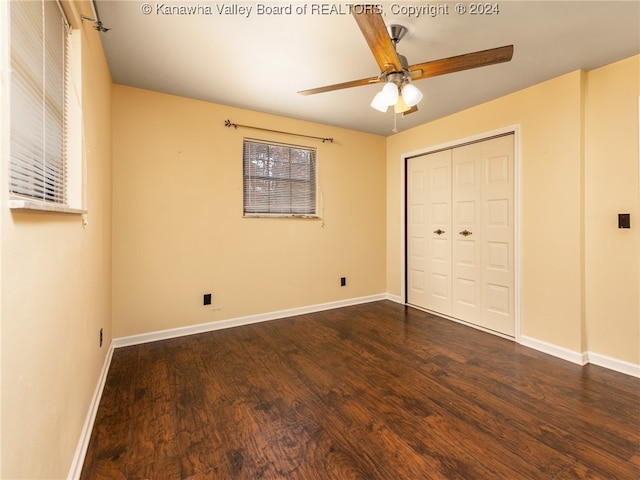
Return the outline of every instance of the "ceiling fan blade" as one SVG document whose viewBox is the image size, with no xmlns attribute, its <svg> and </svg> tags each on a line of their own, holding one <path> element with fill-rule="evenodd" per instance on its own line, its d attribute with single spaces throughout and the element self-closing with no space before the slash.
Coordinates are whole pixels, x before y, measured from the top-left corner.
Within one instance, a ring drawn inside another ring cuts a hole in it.
<svg viewBox="0 0 640 480">
<path fill-rule="evenodd" d="M 394 47 L 381 15 L 368 8 L 354 9 L 353 15 L 375 58 L 381 72 L 402 71 L 402 65 Z"/>
<path fill-rule="evenodd" d="M 403 117 L 410 114 L 415 112 L 418 111 L 418 107 L 415 105 L 408 110 L 402 113 L 402 115 Z"/>
<path fill-rule="evenodd" d="M 336 84 L 296 92 L 302 95 L 309 95 L 327 92 L 342 89 L 372 84 L 378 83 L 381 81 L 379 77 L 372 77 L 368 78 L 357 80 Z"/>
<path fill-rule="evenodd" d="M 417 80 L 479 67 L 491 65 L 510 61 L 513 54 L 514 45 L 499 47 L 451 57 L 412 65 L 408 68 L 412 75 L 412 80 Z"/>
</svg>

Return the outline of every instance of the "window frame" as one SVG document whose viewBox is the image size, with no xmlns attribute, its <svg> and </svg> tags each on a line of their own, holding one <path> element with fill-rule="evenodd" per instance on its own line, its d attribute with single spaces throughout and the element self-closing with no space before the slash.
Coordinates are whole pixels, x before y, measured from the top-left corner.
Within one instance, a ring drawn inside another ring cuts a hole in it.
<svg viewBox="0 0 640 480">
<path fill-rule="evenodd" d="M 13 62 L 13 43 L 18 37 L 13 32 L 13 5 L 7 5 L 7 22 L 10 27 L 6 37 L 9 43 L 7 62 L 10 68 L 10 86 L 8 115 L 9 129 L 8 207 L 13 210 L 31 210 L 78 214 L 87 213 L 84 207 L 84 168 L 81 102 L 81 32 L 72 27 L 60 1 L 36 0 L 31 3 L 42 5 L 42 15 L 35 20 L 43 25 L 43 32 L 32 45 L 34 49 L 30 53 L 20 52 L 25 61 L 43 61 L 43 71 L 39 73 L 42 83 L 41 89 L 31 91 L 29 96 L 23 96 L 23 100 L 38 108 L 31 116 L 21 118 L 23 126 L 26 122 L 37 121 L 42 115 L 44 125 L 47 106 L 46 72 L 53 68 L 62 84 L 61 93 L 63 100 L 61 112 L 56 118 L 55 128 L 59 130 L 60 150 L 56 149 L 52 155 L 46 142 L 39 145 L 37 140 L 14 142 L 14 127 L 20 128 L 19 115 L 13 110 L 16 99 L 13 90 L 17 88 L 18 82 Z M 43 60 L 47 54 L 47 43 L 56 38 L 63 44 L 61 62 L 51 65 Z M 57 198 L 52 198 L 38 191 L 43 189 L 43 185 L 55 181 L 55 189 L 64 192 Z M 48 161 L 59 154 L 59 171 L 53 175 L 45 172 Z M 42 171 L 39 179 L 32 173 L 23 178 L 20 186 L 18 170 L 25 167 L 33 172 Z M 50 23 L 63 26 L 52 38 L 44 27 Z M 21 148 L 22 157 L 14 156 L 14 148 Z M 57 7 L 54 14 L 51 8 L 53 2 Z"/>
<path fill-rule="evenodd" d="M 319 208 L 318 165 L 317 148 L 304 145 L 300 145 L 250 138 L 243 138 L 243 218 L 282 218 L 319 219 L 318 208 Z M 280 170 L 271 163 L 268 168 L 272 175 L 251 175 L 250 166 L 250 150 L 247 148 L 249 144 L 254 146 L 263 145 L 270 151 L 270 149 L 279 150 L 286 149 L 288 153 L 287 159 L 281 157 L 274 160 L 269 157 L 270 161 L 282 164 L 286 163 L 289 167 L 289 176 L 282 176 L 282 170 Z M 276 202 L 269 202 L 269 208 L 265 208 L 266 203 L 258 201 L 251 203 L 251 199 L 255 199 L 248 190 L 256 181 L 268 181 L 273 184 L 304 185 L 311 185 L 305 195 L 305 200 L 301 203 L 295 204 L 295 195 L 289 187 L 289 194 L 278 198 L 278 194 L 273 194 L 273 189 L 267 196 L 270 200 L 276 196 Z M 310 173 L 307 179 L 295 177 L 291 172 L 291 157 L 294 150 L 308 152 Z M 286 203 L 295 205 L 288 212 L 283 210 Z M 288 202 L 283 203 L 277 201 L 288 197 Z M 279 174 L 273 174 L 273 170 L 278 170 Z"/>
</svg>

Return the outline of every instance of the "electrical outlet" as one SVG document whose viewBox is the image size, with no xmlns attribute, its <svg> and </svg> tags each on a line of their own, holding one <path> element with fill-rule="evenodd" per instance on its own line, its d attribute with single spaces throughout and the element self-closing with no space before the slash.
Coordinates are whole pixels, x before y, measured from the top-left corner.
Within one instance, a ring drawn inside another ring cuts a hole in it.
<svg viewBox="0 0 640 480">
<path fill-rule="evenodd" d="M 341 277 L 340 281 L 340 285 L 342 286 L 346 286 L 346 277 Z"/>
<path fill-rule="evenodd" d="M 621 213 L 619 214 L 618 215 L 618 228 L 626 229 L 630 228 L 630 214 L 628 213 Z"/>
<path fill-rule="evenodd" d="M 208 294 L 204 294 L 203 299 L 203 305 L 211 305 L 212 301 L 212 294 L 210 293 L 206 293 Z"/>
<path fill-rule="evenodd" d="M 102 347 L 103 345 L 103 328 L 100 328 L 99 335 L 99 346 Z"/>
</svg>

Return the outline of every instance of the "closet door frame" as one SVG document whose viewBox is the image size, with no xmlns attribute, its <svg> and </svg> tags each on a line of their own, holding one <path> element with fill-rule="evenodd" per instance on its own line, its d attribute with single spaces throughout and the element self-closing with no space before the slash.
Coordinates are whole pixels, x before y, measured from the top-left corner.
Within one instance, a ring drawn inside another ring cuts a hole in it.
<svg viewBox="0 0 640 480">
<path fill-rule="evenodd" d="M 407 253 L 407 239 L 408 235 L 407 224 L 407 161 L 412 157 L 434 153 L 438 151 L 459 147 L 470 143 L 474 143 L 509 134 L 514 134 L 514 259 L 515 263 L 514 268 L 515 275 L 514 282 L 514 307 L 515 333 L 514 337 L 509 336 L 445 315 L 434 312 L 430 312 L 443 317 L 505 338 L 514 340 L 519 343 L 521 334 L 520 321 L 521 314 L 520 309 L 521 279 L 521 200 L 520 196 L 521 174 L 521 142 L 520 125 L 516 124 L 470 136 L 408 152 L 401 154 L 401 229 L 402 233 L 401 250 L 401 298 L 403 303 L 407 305 L 407 266 L 408 262 Z"/>
</svg>

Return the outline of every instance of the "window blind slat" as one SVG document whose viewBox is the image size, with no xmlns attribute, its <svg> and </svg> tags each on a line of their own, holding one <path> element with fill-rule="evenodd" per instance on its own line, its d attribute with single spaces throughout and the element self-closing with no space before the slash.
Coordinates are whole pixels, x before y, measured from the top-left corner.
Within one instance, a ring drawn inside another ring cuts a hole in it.
<svg viewBox="0 0 640 480">
<path fill-rule="evenodd" d="M 66 96 L 65 92 L 68 84 L 68 60 L 69 38 L 66 21 L 57 2 L 45 0 L 10 2 L 11 36 L 11 98 L 10 193 L 45 201 L 65 204 L 66 200 Z"/>
<path fill-rule="evenodd" d="M 315 150 L 307 147 L 274 144 L 245 140 L 243 153 L 244 173 L 244 213 L 259 214 L 267 214 L 316 215 L 316 191 L 315 170 L 316 154 Z"/>
</svg>

